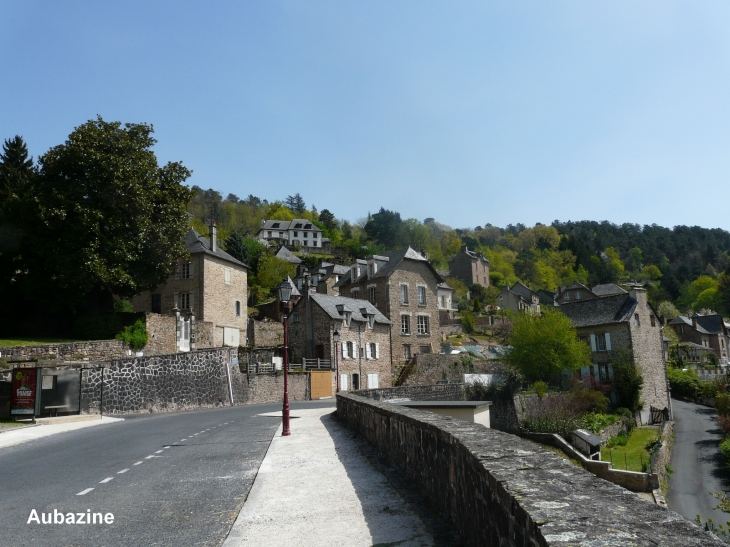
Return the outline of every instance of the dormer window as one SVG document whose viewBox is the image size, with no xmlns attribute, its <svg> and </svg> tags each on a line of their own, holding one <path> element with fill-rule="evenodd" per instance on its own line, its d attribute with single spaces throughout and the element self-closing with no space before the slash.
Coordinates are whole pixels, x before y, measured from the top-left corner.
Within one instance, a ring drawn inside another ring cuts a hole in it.
<svg viewBox="0 0 730 547">
<path fill-rule="evenodd" d="M 280 223 L 277 222 L 272 225 L 272 228 L 278 228 L 280 227 Z"/>
<path fill-rule="evenodd" d="M 297 223 L 295 226 L 295 228 L 301 228 L 302 226 L 302 224 L 301 223 Z"/>
<path fill-rule="evenodd" d="M 357 280 L 358 279 L 360 275 L 359 268 L 358 266 L 353 266 L 351 272 L 351 277 L 353 282 Z"/>
<path fill-rule="evenodd" d="M 305 224 L 304 229 L 312 229 L 312 224 Z"/>
<path fill-rule="evenodd" d="M 565 295 L 565 302 L 569 302 L 570 300 L 570 293 L 566 292 Z"/>
<path fill-rule="evenodd" d="M 581 298 L 581 294 L 580 292 L 576 292 L 575 295 L 575 300 L 580 300 Z"/>
</svg>

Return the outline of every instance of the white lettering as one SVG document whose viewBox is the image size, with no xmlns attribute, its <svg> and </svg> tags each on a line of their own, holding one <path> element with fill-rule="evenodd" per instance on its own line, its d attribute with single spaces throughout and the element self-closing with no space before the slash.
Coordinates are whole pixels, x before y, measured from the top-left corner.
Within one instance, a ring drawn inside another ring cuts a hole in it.
<svg viewBox="0 0 730 547">
<path fill-rule="evenodd" d="M 43 524 L 52 524 L 52 514 L 50 513 L 41 513 L 42 521 Z M 46 519 L 47 517 L 47 521 Z"/>
<path fill-rule="evenodd" d="M 66 524 L 75 524 L 75 518 L 74 513 L 67 513 L 66 518 Z"/>
<path fill-rule="evenodd" d="M 76 514 L 77 518 L 76 523 L 79 524 L 85 524 L 86 522 L 86 514 L 84 513 L 78 513 Z"/>
<path fill-rule="evenodd" d="M 64 514 L 57 511 L 59 510 L 55 509 L 53 514 L 54 516 L 54 524 L 63 524 L 64 522 Z"/>
<path fill-rule="evenodd" d="M 108 513 L 105 515 L 104 522 L 107 524 L 113 524 L 114 520 L 114 515 L 110 513 Z"/>
<path fill-rule="evenodd" d="M 97 524 L 97 515 L 99 519 L 98 523 L 101 524 L 103 523 L 103 517 L 101 513 L 94 513 L 93 516 L 93 523 L 96 524 Z"/>
<path fill-rule="evenodd" d="M 40 523 L 40 520 L 38 516 L 37 512 L 34 508 L 31 512 L 29 517 L 27 523 L 28 524 L 34 521 L 37 523 Z"/>
</svg>

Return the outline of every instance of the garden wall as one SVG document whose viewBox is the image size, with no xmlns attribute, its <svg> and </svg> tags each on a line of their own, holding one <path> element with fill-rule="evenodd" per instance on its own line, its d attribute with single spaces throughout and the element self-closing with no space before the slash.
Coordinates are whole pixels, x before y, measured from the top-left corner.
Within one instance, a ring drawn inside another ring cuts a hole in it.
<svg viewBox="0 0 730 547">
<path fill-rule="evenodd" d="M 354 394 L 340 393 L 337 397 L 337 415 L 346 425 L 369 441 L 386 461 L 400 471 L 430 499 L 439 511 L 451 519 L 466 546 L 555 546 L 602 545 L 623 546 L 648 545 L 672 547 L 699 546 L 721 546 L 725 544 L 675 513 L 641 500 L 637 496 L 586 471 L 524 439 L 475 424 L 382 402 Z"/>
</svg>

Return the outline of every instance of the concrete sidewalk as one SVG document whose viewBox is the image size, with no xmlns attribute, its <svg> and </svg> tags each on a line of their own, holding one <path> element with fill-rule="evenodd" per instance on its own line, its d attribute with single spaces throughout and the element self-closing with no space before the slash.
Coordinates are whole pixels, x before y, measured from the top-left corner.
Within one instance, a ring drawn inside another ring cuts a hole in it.
<svg viewBox="0 0 730 547">
<path fill-rule="evenodd" d="M 223 547 L 255 546 L 370 547 L 376 545 L 397 545 L 401 547 L 432 547 L 434 543 L 424 524 L 382 474 L 378 472 L 356 446 L 352 433 L 332 418 L 333 408 L 294 411 L 290 437 L 281 437 L 281 426 L 274 437 L 246 501 Z"/>
<path fill-rule="evenodd" d="M 4 430 L 0 435 L 0 449 L 38 439 L 44 437 L 52 435 L 99 425 L 123 421 L 123 418 L 113 418 L 104 416 L 100 419 L 77 421 L 66 421 L 59 423 L 46 422 L 38 425 L 26 427 L 21 427 L 16 430 L 10 429 Z"/>
</svg>

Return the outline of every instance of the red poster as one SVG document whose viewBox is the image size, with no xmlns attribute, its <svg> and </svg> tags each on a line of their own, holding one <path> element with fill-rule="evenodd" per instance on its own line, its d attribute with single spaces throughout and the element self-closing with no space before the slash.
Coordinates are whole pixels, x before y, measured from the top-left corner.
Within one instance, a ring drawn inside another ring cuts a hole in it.
<svg viewBox="0 0 730 547">
<path fill-rule="evenodd" d="M 25 369 L 14 369 L 13 376 L 11 402 L 11 415 L 35 415 L 35 405 L 37 388 L 37 369 L 33 368 Z"/>
</svg>

